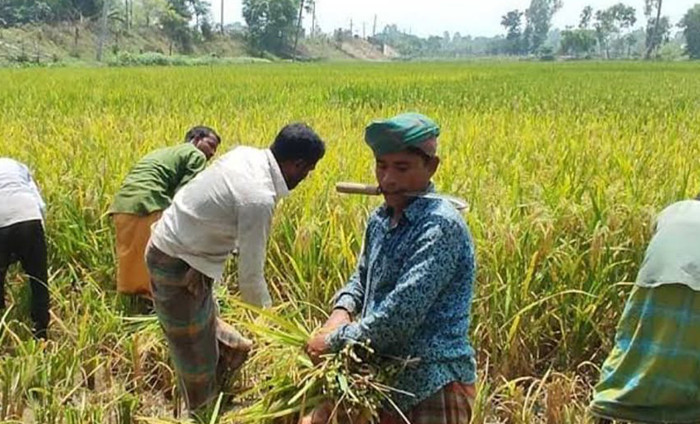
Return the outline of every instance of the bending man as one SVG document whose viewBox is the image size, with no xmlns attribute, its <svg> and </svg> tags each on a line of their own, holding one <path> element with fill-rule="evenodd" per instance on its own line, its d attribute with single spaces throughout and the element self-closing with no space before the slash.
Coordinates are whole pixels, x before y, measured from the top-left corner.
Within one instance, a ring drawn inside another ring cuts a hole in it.
<svg viewBox="0 0 700 424">
<path fill-rule="evenodd" d="M 314 168 L 325 152 L 324 144 L 315 132 L 304 124 L 291 124 L 282 129 L 268 150 L 242 146 L 226 153 L 176 194 L 173 203 L 154 226 L 147 255 L 156 312 L 168 340 L 170 350 L 189 409 L 194 410 L 208 403 L 217 392 L 216 369 L 221 347 L 233 355 L 231 369 L 240 366 L 250 348 L 250 343 L 216 318 L 217 312 L 212 293 L 212 281 L 221 279 L 228 254 L 237 248 L 239 253 L 238 281 L 243 301 L 266 308 L 272 303 L 263 273 L 267 243 L 275 205 L 302 181 Z"/>
</svg>

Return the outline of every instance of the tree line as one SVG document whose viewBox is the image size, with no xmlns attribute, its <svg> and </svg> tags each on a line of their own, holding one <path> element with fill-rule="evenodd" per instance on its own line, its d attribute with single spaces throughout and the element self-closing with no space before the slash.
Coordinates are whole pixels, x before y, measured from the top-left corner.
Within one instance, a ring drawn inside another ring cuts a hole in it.
<svg viewBox="0 0 700 424">
<path fill-rule="evenodd" d="M 642 50 L 640 56 L 649 59 L 657 54 L 661 46 L 670 41 L 672 25 L 668 16 L 662 16 L 663 0 L 645 0 L 643 12 L 646 20 L 641 28 L 637 28 L 637 11 L 634 7 L 621 2 L 604 9 L 595 10 L 590 6 L 584 7 L 580 14 L 579 22 L 574 26 L 569 26 L 560 33 L 559 53 L 576 57 L 590 57 L 594 55 L 608 59 L 633 57 L 632 52 L 638 53 Z M 508 54 L 517 55 L 542 54 L 545 47 L 544 42 L 550 30 L 552 18 L 562 5 L 561 0 L 532 0 L 529 8 L 524 11 L 512 10 L 502 16 L 501 25 L 506 29 L 505 50 Z M 692 58 L 700 58 L 697 44 L 700 3 L 689 10 L 677 26 L 682 29 L 685 40 L 685 53 Z M 639 50 L 640 39 L 644 45 Z"/>
<path fill-rule="evenodd" d="M 662 46 L 672 41 L 671 33 L 673 26 L 668 16 L 663 15 L 664 0 L 644 0 L 643 10 L 646 21 L 639 28 L 637 20 L 637 9 L 621 2 L 597 11 L 587 5 L 581 12 L 579 21 L 563 30 L 552 29 L 552 19 L 562 6 L 562 0 L 532 0 L 527 10 L 510 10 L 501 17 L 500 23 L 505 29 L 505 35 L 496 37 L 479 37 L 463 36 L 458 33 L 422 38 L 401 30 L 395 25 L 388 25 L 380 32 L 367 37 L 370 42 L 390 45 L 405 56 L 531 55 L 543 57 L 559 54 L 578 58 L 597 57 L 609 59 L 635 57 L 651 58 L 657 56 Z M 299 39 L 307 35 L 302 27 L 302 20 L 311 16 L 311 34 L 320 34 L 315 17 L 315 0 L 242 0 L 242 8 L 245 25 L 230 25 L 214 24 L 212 17 L 212 5 L 206 0 L 4 0 L 0 5 L 0 27 L 9 27 L 30 24 L 53 24 L 61 22 L 95 22 L 111 32 L 129 31 L 135 28 L 158 27 L 173 41 L 181 51 L 190 52 L 193 42 L 201 39 L 210 40 L 218 33 L 229 36 L 233 33 L 245 39 L 251 51 L 255 53 L 271 52 L 283 56 L 293 56 Z M 681 29 L 685 54 L 695 59 L 700 58 L 700 3 L 689 10 L 676 26 Z M 352 30 L 336 29 L 332 36 L 326 36 L 329 40 L 342 41 L 356 36 Z M 216 0 L 221 7 L 223 16 L 223 0 Z"/>
<path fill-rule="evenodd" d="M 423 38 L 398 29 L 396 25 L 389 25 L 380 33 L 369 39 L 391 45 L 405 56 L 424 57 L 453 57 L 503 55 L 549 58 L 560 55 L 576 58 L 597 58 L 610 59 L 633 58 L 655 58 L 661 56 L 664 47 L 678 55 L 686 54 L 693 59 L 700 59 L 700 3 L 687 11 L 684 17 L 674 26 L 668 16 L 663 15 L 664 0 L 644 0 L 643 9 L 645 21 L 641 26 L 637 18 L 637 9 L 621 2 L 599 10 L 589 6 L 584 7 L 577 22 L 562 30 L 552 27 L 552 19 L 562 7 L 562 0 L 531 0 L 529 7 L 523 10 L 511 10 L 501 16 L 500 23 L 505 28 L 505 34 L 493 37 L 477 37 L 465 36 L 458 32 L 453 34 L 446 32 L 441 36 L 435 35 Z M 674 27 L 682 31 L 673 34 Z"/>
</svg>

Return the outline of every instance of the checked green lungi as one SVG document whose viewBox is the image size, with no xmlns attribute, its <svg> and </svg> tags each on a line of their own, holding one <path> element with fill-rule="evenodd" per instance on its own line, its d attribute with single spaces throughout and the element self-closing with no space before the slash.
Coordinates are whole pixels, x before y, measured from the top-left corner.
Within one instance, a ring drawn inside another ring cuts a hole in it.
<svg viewBox="0 0 700 424">
<path fill-rule="evenodd" d="M 153 298 L 157 316 L 167 338 L 170 352 L 188 409 L 193 410 L 200 408 L 215 398 L 218 392 L 218 379 L 222 378 L 217 371 L 232 371 L 241 366 L 252 343 L 243 337 L 234 329 L 217 318 L 217 310 L 212 291 L 212 280 L 189 266 L 186 262 L 163 253 L 152 244 L 147 249 L 146 260 L 150 274 Z"/>
<path fill-rule="evenodd" d="M 700 423 L 700 293 L 683 284 L 667 284 L 651 288 L 635 286 L 627 303 L 617 330 L 614 347 L 602 367 L 600 382 L 596 386 L 590 410 L 594 416 L 609 419 L 648 423 Z"/>
</svg>

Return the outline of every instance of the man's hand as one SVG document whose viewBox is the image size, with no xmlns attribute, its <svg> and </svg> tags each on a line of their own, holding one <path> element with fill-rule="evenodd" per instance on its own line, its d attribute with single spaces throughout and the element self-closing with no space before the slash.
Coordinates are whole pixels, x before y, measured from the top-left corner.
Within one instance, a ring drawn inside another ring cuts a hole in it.
<svg viewBox="0 0 700 424">
<path fill-rule="evenodd" d="M 332 332 L 342 325 L 351 323 L 352 321 L 351 315 L 346 310 L 341 308 L 336 308 L 338 309 L 334 309 L 328 320 L 326 322 L 322 328 L 328 332 Z"/>
<path fill-rule="evenodd" d="M 334 409 L 334 405 L 331 401 L 327 401 L 313 409 L 310 413 L 301 418 L 298 424 L 326 424 L 330 421 L 332 413 Z"/>
<path fill-rule="evenodd" d="M 312 335 L 305 348 L 306 352 L 314 364 L 320 363 L 320 356 L 328 352 L 329 348 L 325 340 L 328 335 L 344 324 L 352 322 L 351 316 L 346 310 L 338 308 L 334 310 L 325 324 Z"/>
<path fill-rule="evenodd" d="M 326 343 L 325 338 L 331 332 L 324 329 L 326 328 L 321 328 L 313 334 L 307 343 L 305 349 L 306 353 L 314 364 L 318 364 L 321 360 L 320 356 L 328 352 L 329 347 Z"/>
</svg>

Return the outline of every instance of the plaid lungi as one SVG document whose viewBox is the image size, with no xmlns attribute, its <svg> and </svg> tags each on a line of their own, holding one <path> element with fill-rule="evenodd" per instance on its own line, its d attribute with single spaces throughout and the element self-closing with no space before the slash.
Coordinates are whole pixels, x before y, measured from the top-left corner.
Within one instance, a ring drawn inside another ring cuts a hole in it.
<svg viewBox="0 0 700 424">
<path fill-rule="evenodd" d="M 162 212 L 157 211 L 145 216 L 125 213 L 113 213 L 112 218 L 115 226 L 117 263 L 117 291 L 121 293 L 143 295 L 150 297 L 151 293 L 149 273 L 144 260 L 145 251 L 149 240 L 151 225 L 160 219 Z"/>
<path fill-rule="evenodd" d="M 252 344 L 234 329 L 217 318 L 217 310 L 212 291 L 212 280 L 191 267 L 184 261 L 169 256 L 150 244 L 147 250 L 146 260 L 151 276 L 152 293 L 157 316 L 167 338 L 170 352 L 188 409 L 194 410 L 206 405 L 217 395 L 219 382 L 224 378 L 216 370 L 231 372 L 242 365 Z"/>
<path fill-rule="evenodd" d="M 476 394 L 475 386 L 472 384 L 467 384 L 456 382 L 452 382 L 438 391 L 409 410 L 405 414 L 411 424 L 469 424 L 471 417 L 473 404 Z M 394 411 L 387 410 L 382 413 L 380 419 L 380 424 L 406 424 L 404 420 Z"/>
<path fill-rule="evenodd" d="M 648 423 L 700 423 L 700 330 L 700 293 L 680 284 L 671 284 L 650 288 L 635 286 L 628 300 L 618 327 L 614 347 L 602 367 L 600 381 L 596 386 L 590 410 L 593 415 L 601 418 Z"/>
</svg>

